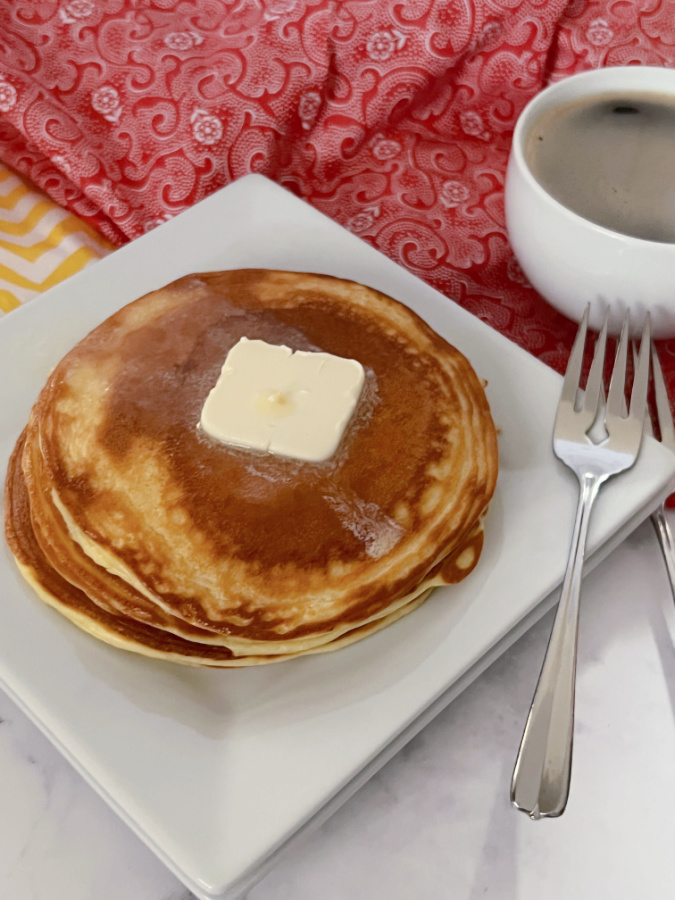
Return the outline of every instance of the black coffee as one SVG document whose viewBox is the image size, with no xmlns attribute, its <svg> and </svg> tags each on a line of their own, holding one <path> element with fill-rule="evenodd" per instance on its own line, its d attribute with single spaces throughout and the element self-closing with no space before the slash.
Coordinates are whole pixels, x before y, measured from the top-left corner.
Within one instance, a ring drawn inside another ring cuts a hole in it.
<svg viewBox="0 0 675 900">
<path fill-rule="evenodd" d="M 557 200 L 572 211 L 593 222 L 624 234 L 659 242 L 675 243 L 675 97 L 664 94 L 641 92 L 619 94 L 606 94 L 569 102 L 542 113 L 532 126 L 526 139 L 525 152 L 527 162 L 537 181 Z"/>
</svg>

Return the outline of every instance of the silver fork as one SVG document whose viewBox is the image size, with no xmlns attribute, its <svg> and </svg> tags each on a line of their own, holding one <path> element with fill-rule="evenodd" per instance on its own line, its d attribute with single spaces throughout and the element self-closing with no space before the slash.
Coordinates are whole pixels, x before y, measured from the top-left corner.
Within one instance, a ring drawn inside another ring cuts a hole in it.
<svg viewBox="0 0 675 900">
<path fill-rule="evenodd" d="M 511 783 L 511 801 L 533 819 L 560 816 L 564 811 L 569 793 L 573 740 L 575 681 L 580 590 L 587 531 L 592 506 L 602 484 L 610 477 L 630 468 L 637 458 L 642 437 L 647 397 L 650 336 L 649 320 L 645 323 L 628 416 L 623 413 L 628 341 L 628 317 L 623 325 L 604 413 L 604 436 L 598 444 L 589 435 L 604 404 L 603 373 L 607 334 L 606 320 L 598 338 L 583 400 L 577 403 L 587 329 L 588 310 L 586 310 L 570 356 L 555 420 L 553 448 L 559 459 L 575 472 L 579 482 L 579 498 L 570 551 L 558 608 L 540 676 L 526 723 Z"/>
<path fill-rule="evenodd" d="M 661 441 L 670 451 L 675 453 L 675 429 L 662 371 L 656 348 L 652 344 L 652 370 L 656 408 L 656 418 L 659 428 Z M 675 600 L 675 544 L 672 533 L 665 515 L 665 503 L 652 514 L 651 519 L 657 534 L 670 581 L 671 591 Z M 647 424 L 648 434 L 651 430 L 651 422 L 647 415 Z"/>
</svg>

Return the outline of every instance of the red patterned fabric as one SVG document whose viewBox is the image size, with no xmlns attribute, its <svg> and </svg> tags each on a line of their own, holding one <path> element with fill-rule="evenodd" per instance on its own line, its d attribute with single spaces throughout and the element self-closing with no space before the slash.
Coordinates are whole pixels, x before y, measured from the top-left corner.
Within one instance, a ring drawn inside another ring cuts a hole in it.
<svg viewBox="0 0 675 900">
<path fill-rule="evenodd" d="M 247 172 L 261 172 L 281 183 L 558 370 L 563 368 L 576 326 L 552 310 L 527 284 L 509 248 L 504 225 L 503 182 L 513 124 L 525 103 L 548 82 L 591 67 L 632 64 L 675 65 L 675 6 L 671 0 L 405 0 L 0 0 L 0 157 L 117 243 L 132 239 Z M 671 396 L 675 396 L 675 340 L 661 346 Z"/>
</svg>

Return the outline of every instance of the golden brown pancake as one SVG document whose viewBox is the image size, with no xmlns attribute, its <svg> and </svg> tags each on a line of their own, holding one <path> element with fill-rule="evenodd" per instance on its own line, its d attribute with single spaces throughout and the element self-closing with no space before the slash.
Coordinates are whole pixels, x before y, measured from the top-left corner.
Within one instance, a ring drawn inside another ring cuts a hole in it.
<svg viewBox="0 0 675 900">
<path fill-rule="evenodd" d="M 43 600 L 83 630 L 112 646 L 152 657 L 194 666 L 225 667 L 240 667 L 277 662 L 293 658 L 293 654 L 237 657 L 224 646 L 204 646 L 181 638 L 159 628 L 155 628 L 128 616 L 118 616 L 107 613 L 79 589 L 61 577 L 48 561 L 35 538 L 31 523 L 28 497 L 21 467 L 23 434 L 10 458 L 4 503 L 7 539 L 20 571 L 26 580 Z M 305 652 L 312 653 L 333 651 L 378 631 L 420 606 L 432 590 L 427 589 L 394 613 L 368 625 L 361 626 L 326 645 Z"/>
<path fill-rule="evenodd" d="M 27 504 L 30 532 L 25 539 L 36 542 L 40 548 L 42 566 L 49 560 L 48 565 L 68 581 L 69 585 L 83 589 L 94 603 L 115 617 L 129 617 L 141 623 L 151 622 L 174 635 L 183 636 L 193 642 L 220 645 L 227 644 L 227 638 L 185 623 L 151 604 L 145 596 L 121 579 L 95 564 L 69 536 L 59 512 L 50 502 L 50 492 L 33 488 L 31 504 Z M 440 562 L 410 594 L 398 599 L 394 608 L 372 619 L 368 633 L 380 628 L 416 607 L 432 586 L 459 582 L 472 570 L 479 558 L 483 539 L 482 522 L 478 522 L 460 546 Z M 37 451 L 37 440 L 30 442 L 30 434 L 35 435 L 35 420 L 31 417 L 21 453 L 23 466 L 21 491 L 26 491 L 25 482 L 35 485 L 34 456 L 39 466 L 40 455 Z M 344 642 L 335 638 L 346 629 L 342 628 L 313 642 L 317 649 L 333 649 Z M 289 655 L 310 649 L 310 644 L 301 641 L 285 642 L 282 648 L 277 641 L 274 649 Z M 27 580 L 49 582 L 53 574 L 29 577 L 22 565 Z M 366 635 L 365 624 L 356 629 L 347 629 L 351 643 L 354 634 Z M 270 648 L 262 647 L 262 653 L 270 653 Z M 58 606 L 51 594 L 51 605 Z M 71 611 L 66 613 L 72 619 Z M 45 592 L 37 587 L 39 593 Z"/>
<path fill-rule="evenodd" d="M 241 665 L 340 646 L 382 627 L 420 604 L 432 585 L 460 581 L 476 564 L 482 544 L 481 520 L 493 493 L 497 472 L 496 437 L 483 387 L 466 359 L 402 304 L 364 286 L 326 276 L 249 270 L 188 276 L 123 308 L 76 346 L 54 370 L 39 398 L 8 478 L 8 494 L 26 499 L 6 508 L 7 536 L 21 569 L 42 596 L 83 627 L 117 645 L 191 663 Z M 201 409 L 229 350 L 242 337 L 357 359 L 366 370 L 366 385 L 350 426 L 334 457 L 324 463 L 309 463 L 227 446 L 211 439 L 198 428 Z"/>
</svg>

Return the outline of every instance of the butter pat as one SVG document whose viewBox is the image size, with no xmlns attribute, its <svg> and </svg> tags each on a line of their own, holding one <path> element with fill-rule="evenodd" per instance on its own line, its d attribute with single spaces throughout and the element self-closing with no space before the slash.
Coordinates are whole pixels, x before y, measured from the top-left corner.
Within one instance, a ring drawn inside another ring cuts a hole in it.
<svg viewBox="0 0 675 900">
<path fill-rule="evenodd" d="M 201 427 L 211 437 L 227 444 L 259 450 L 307 461 L 324 461 L 335 453 L 360 397 L 364 382 L 364 370 L 359 362 L 323 352 L 293 351 L 288 347 L 242 338 L 228 353 L 217 382 L 205 401 L 201 415 Z"/>
</svg>

